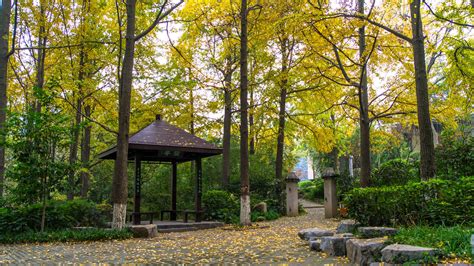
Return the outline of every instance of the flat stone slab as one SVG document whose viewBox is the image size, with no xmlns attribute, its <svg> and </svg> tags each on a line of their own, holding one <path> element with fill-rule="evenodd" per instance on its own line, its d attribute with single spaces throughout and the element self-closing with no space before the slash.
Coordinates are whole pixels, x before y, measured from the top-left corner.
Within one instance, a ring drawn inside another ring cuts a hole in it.
<svg viewBox="0 0 474 266">
<path fill-rule="evenodd" d="M 321 250 L 321 240 L 319 239 L 317 240 L 310 240 L 309 243 L 310 250 L 320 252 Z"/>
<path fill-rule="evenodd" d="M 342 220 L 338 226 L 336 230 L 336 233 L 352 233 L 356 230 L 359 225 L 355 220 Z"/>
<path fill-rule="evenodd" d="M 152 238 L 157 236 L 158 235 L 157 226 L 154 224 L 148 224 L 146 225 L 132 225 L 130 228 L 134 235 L 134 237 L 141 238 Z"/>
<path fill-rule="evenodd" d="M 395 235 L 398 231 L 397 229 L 389 227 L 359 227 L 358 230 L 362 237 L 367 238 L 372 238 Z"/>
<path fill-rule="evenodd" d="M 321 242 L 320 249 L 324 252 L 331 256 L 345 256 L 346 254 L 346 241 L 347 241 L 353 237 L 351 236 L 347 236 L 337 235 L 335 236 L 331 236 L 323 237 L 321 238 Z"/>
<path fill-rule="evenodd" d="M 428 257 L 432 257 L 437 255 L 437 250 L 433 248 L 420 247 L 416 246 L 396 244 L 392 244 L 383 248 L 381 252 L 382 254 L 382 261 L 386 263 L 402 264 L 407 262 L 414 261 L 418 261 Z"/>
<path fill-rule="evenodd" d="M 304 229 L 298 232 L 298 236 L 303 240 L 305 240 L 307 241 L 311 239 L 320 238 L 326 236 L 331 236 L 335 234 L 333 232 L 329 230 L 325 230 L 317 228 L 307 228 L 309 229 Z"/>
<path fill-rule="evenodd" d="M 371 263 L 380 261 L 382 256 L 381 251 L 386 245 L 385 242 L 387 241 L 383 238 L 375 238 L 371 239 L 350 239 L 346 241 L 346 251 L 348 259 L 353 263 L 357 265 L 370 265 Z"/>
</svg>

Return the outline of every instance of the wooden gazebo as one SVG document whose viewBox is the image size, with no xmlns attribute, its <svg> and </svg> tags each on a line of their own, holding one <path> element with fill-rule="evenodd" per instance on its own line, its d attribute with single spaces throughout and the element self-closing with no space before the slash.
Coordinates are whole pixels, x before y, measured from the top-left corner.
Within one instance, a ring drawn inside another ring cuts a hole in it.
<svg viewBox="0 0 474 266">
<path fill-rule="evenodd" d="M 139 131 L 129 138 L 129 144 L 128 159 L 135 162 L 135 184 L 134 199 L 133 224 L 141 224 L 141 218 L 140 206 L 141 198 L 141 161 L 162 162 L 170 162 L 172 166 L 171 201 L 170 220 L 176 220 L 177 216 L 177 164 L 182 162 L 195 161 L 196 172 L 195 193 L 195 222 L 201 221 L 202 169 L 201 159 L 207 157 L 217 155 L 222 153 L 222 149 L 213 144 L 208 142 L 177 127 L 173 126 L 162 120 L 160 115 L 156 115 L 156 120 L 146 127 Z M 117 150 L 115 146 L 99 154 L 99 159 L 115 159 Z"/>
</svg>

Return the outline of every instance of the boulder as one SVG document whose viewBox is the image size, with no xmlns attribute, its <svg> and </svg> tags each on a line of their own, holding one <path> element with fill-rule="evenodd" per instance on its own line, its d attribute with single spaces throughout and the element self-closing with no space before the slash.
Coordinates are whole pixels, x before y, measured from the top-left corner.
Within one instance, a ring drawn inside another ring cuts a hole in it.
<svg viewBox="0 0 474 266">
<path fill-rule="evenodd" d="M 372 238 L 395 235 L 398 231 L 397 229 L 388 227 L 360 227 L 359 226 L 358 231 L 363 238 Z"/>
<path fill-rule="evenodd" d="M 265 202 L 261 202 L 257 204 L 253 207 L 253 210 L 259 212 L 263 213 L 267 213 L 267 204 Z"/>
<path fill-rule="evenodd" d="M 298 236 L 302 239 L 307 241 L 311 239 L 321 238 L 322 237 L 327 236 L 331 236 L 335 234 L 332 231 L 320 229 L 318 228 L 307 228 L 309 229 L 304 229 L 298 232 Z"/>
<path fill-rule="evenodd" d="M 402 264 L 407 262 L 416 261 L 422 260 L 430 257 L 437 256 L 437 250 L 432 248 L 420 247 L 416 246 L 396 244 L 392 244 L 383 248 L 381 252 L 382 254 L 382 261 L 385 263 Z"/>
<path fill-rule="evenodd" d="M 359 265 L 370 265 L 371 263 L 380 261 L 381 257 L 382 257 L 381 250 L 386 246 L 384 238 L 376 238 L 372 239 L 351 239 L 347 240 L 346 245 L 346 251 L 348 259 L 354 264 Z"/>
<path fill-rule="evenodd" d="M 339 235 L 335 236 L 321 237 L 321 244 L 320 246 L 321 250 L 331 256 L 345 256 L 346 254 L 346 241 L 347 241 L 352 237 L 346 237 Z"/>
<path fill-rule="evenodd" d="M 157 236 L 158 234 L 157 230 L 157 226 L 153 224 L 148 224 L 144 225 L 132 225 L 130 228 L 134 235 L 134 237 L 141 238 L 152 238 Z"/>
<path fill-rule="evenodd" d="M 336 233 L 353 233 L 355 230 L 359 225 L 355 220 L 342 220 L 340 224 L 338 226 L 336 230 Z"/>
<path fill-rule="evenodd" d="M 317 240 L 310 240 L 309 243 L 310 250 L 320 252 L 321 250 L 321 240 L 319 239 Z"/>
</svg>

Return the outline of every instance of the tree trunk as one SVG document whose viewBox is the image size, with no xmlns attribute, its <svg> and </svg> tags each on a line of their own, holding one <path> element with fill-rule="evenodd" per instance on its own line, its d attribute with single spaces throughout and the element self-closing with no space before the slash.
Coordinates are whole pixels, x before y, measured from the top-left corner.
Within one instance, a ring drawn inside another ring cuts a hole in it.
<svg viewBox="0 0 474 266">
<path fill-rule="evenodd" d="M 4 128 L 4 124 L 6 120 L 7 100 L 7 91 L 8 57 L 8 52 L 9 28 L 10 24 L 11 4 L 11 0 L 3 0 L 2 5 L 0 16 L 0 132 L 2 132 Z M 5 166 L 5 151 L 4 146 L 0 146 L 0 199 L 3 195 Z"/>
<path fill-rule="evenodd" d="M 422 21 L 420 11 L 421 0 L 413 0 L 410 5 L 412 30 L 413 39 L 412 46 L 413 44 L 414 63 L 416 83 L 417 108 L 418 120 L 418 124 L 420 136 L 420 170 L 421 178 L 424 180 L 434 177 L 435 173 L 434 154 L 434 147 L 429 106 L 428 84 L 426 68 L 424 42 Z"/>
<path fill-rule="evenodd" d="M 125 223 L 128 194 L 128 176 L 127 172 L 128 152 L 129 127 L 130 119 L 130 108 L 134 57 L 135 39 L 135 10 L 136 4 L 135 0 L 127 0 L 127 16 L 126 41 L 119 92 L 119 130 L 117 140 L 117 154 L 115 162 L 112 193 L 113 208 L 113 216 L 112 227 L 120 229 L 124 227 Z"/>
<path fill-rule="evenodd" d="M 36 72 L 36 84 L 35 84 L 38 89 L 42 89 L 44 85 L 45 68 L 45 64 L 46 50 L 40 48 L 37 53 Z M 45 28 L 46 19 L 44 3 L 40 0 L 40 15 L 38 41 L 38 47 L 46 47 L 47 40 Z M 40 101 L 36 101 L 35 105 L 37 113 L 41 112 L 41 105 Z"/>
<path fill-rule="evenodd" d="M 360 131 L 360 154 L 361 164 L 360 181 L 362 187 L 367 187 L 370 183 L 371 168 L 370 153 L 370 122 L 368 114 L 368 92 L 367 69 L 366 60 L 364 55 L 366 47 L 365 25 L 359 28 L 359 57 L 362 65 L 361 70 L 361 76 L 358 97 L 359 95 Z M 358 5 L 358 12 L 364 15 L 364 0 L 359 0 Z"/>
<path fill-rule="evenodd" d="M 232 105 L 231 86 L 232 74 L 231 67 L 231 63 L 229 59 L 227 59 L 227 64 L 226 71 L 224 79 L 224 116 L 223 139 L 223 159 L 222 182 L 222 186 L 225 190 L 229 187 L 230 179 L 230 160 L 231 138 L 231 109 Z"/>
<path fill-rule="evenodd" d="M 249 87 L 250 94 L 250 98 L 249 119 L 249 129 L 250 139 L 249 154 L 253 155 L 254 153 L 255 155 L 255 139 L 254 118 L 254 112 L 255 108 L 254 104 L 254 90 L 253 85 L 252 86 Z M 251 83 L 254 84 L 255 82 L 254 75 L 255 63 L 255 59 L 251 62 L 250 67 L 250 69 Z"/>
<path fill-rule="evenodd" d="M 90 175 L 88 171 L 90 171 L 89 167 L 90 157 L 90 151 L 91 129 L 92 129 L 91 125 L 86 125 L 83 132 L 83 136 L 81 146 L 81 164 L 83 169 L 81 172 L 81 193 L 80 193 L 82 198 L 87 198 L 89 187 L 89 179 Z M 86 117 L 90 117 L 91 111 L 90 105 L 86 105 L 84 109 L 85 115 Z"/>
<path fill-rule="evenodd" d="M 240 221 L 241 225 L 251 225 L 250 214 L 250 203 L 249 180 L 249 159 L 248 134 L 249 136 L 248 127 L 248 64 L 247 60 L 248 56 L 247 13 L 248 13 L 247 6 L 247 0 L 241 0 L 241 38 L 240 42 L 241 46 L 240 49 L 240 106 L 241 110 L 240 141 L 240 165 L 241 187 L 241 198 Z"/>
<path fill-rule="evenodd" d="M 82 90 L 84 79 L 84 73 L 85 55 L 83 49 L 80 52 L 79 60 L 78 87 L 76 105 L 76 109 L 75 120 L 72 125 L 72 141 L 70 145 L 69 156 L 69 162 L 71 169 L 69 173 L 68 180 L 68 184 L 67 199 L 71 201 L 74 197 L 74 194 L 76 182 L 75 177 L 75 165 L 77 162 L 79 142 L 80 130 L 79 126 L 80 126 L 82 115 Z"/>
<path fill-rule="evenodd" d="M 280 89 L 279 112 L 278 134 L 277 137 L 277 146 L 275 168 L 275 176 L 277 185 L 276 188 L 276 195 L 280 202 L 283 210 L 285 200 L 284 193 L 286 184 L 285 183 L 283 175 L 283 162 L 285 133 L 286 111 L 287 88 L 288 82 L 288 58 L 289 54 L 288 47 L 288 38 L 282 38 L 281 49 L 282 58 L 281 69 L 281 74 L 282 78 L 280 81 Z"/>
<path fill-rule="evenodd" d="M 81 117 L 82 101 L 79 95 L 76 104 L 76 109 L 75 120 L 72 125 L 72 141 L 70 145 L 69 156 L 69 163 L 71 168 L 69 172 L 68 181 L 67 200 L 73 200 L 74 196 L 75 186 L 76 182 L 75 181 L 75 165 L 77 161 L 77 157 L 79 142 L 79 126 L 81 122 Z"/>
<path fill-rule="evenodd" d="M 254 92 L 252 87 L 250 90 L 250 102 L 251 108 L 249 111 L 249 122 L 250 136 L 250 140 L 249 153 L 253 155 L 254 153 L 255 155 L 255 135 L 254 137 L 255 132 L 254 127 L 254 108 L 255 110 L 254 103 Z"/>
</svg>

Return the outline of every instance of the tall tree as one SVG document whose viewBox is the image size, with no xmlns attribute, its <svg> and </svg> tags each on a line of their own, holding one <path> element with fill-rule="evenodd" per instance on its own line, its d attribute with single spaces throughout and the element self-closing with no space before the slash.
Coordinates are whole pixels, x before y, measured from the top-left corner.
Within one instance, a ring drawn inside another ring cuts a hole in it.
<svg viewBox="0 0 474 266">
<path fill-rule="evenodd" d="M 240 212 L 240 224 L 247 225 L 251 224 L 250 215 L 250 192 L 249 185 L 250 187 L 249 176 L 249 154 L 248 137 L 249 137 L 248 126 L 248 64 L 247 60 L 248 56 L 248 52 L 247 17 L 248 13 L 247 0 L 241 0 L 241 14 L 240 59 L 240 128 L 240 172 L 241 192 L 240 199 L 241 197 Z"/>
<path fill-rule="evenodd" d="M 175 9 L 185 1 L 182 0 L 166 9 L 168 1 L 163 2 L 152 24 L 139 34 L 135 35 L 136 9 L 136 0 L 127 0 L 126 4 L 127 14 L 127 23 L 125 39 L 125 48 L 122 67 L 119 84 L 119 130 L 117 138 L 117 153 L 115 162 L 112 193 L 113 211 L 113 215 L 112 228 L 121 228 L 125 225 L 126 211 L 128 195 L 128 176 L 127 172 L 128 152 L 128 146 L 130 119 L 130 113 L 131 95 L 133 76 L 133 70 L 135 47 L 136 42 L 147 35 L 166 17 Z"/>
<path fill-rule="evenodd" d="M 410 8 L 412 32 L 412 47 L 413 51 L 416 85 L 417 106 L 418 118 L 418 124 L 420 135 L 420 170 L 421 178 L 425 180 L 435 176 L 434 146 L 430 112 L 429 104 L 428 85 L 427 71 L 426 66 L 425 55 L 424 38 L 422 20 L 420 9 L 421 9 L 421 0 L 413 0 L 410 4 Z"/>
<path fill-rule="evenodd" d="M 371 169 L 370 150 L 370 128 L 368 94 L 367 68 L 366 51 L 366 42 L 365 25 L 363 24 L 358 30 L 359 34 L 359 53 L 360 75 L 360 83 L 358 87 L 359 109 L 360 141 L 360 155 L 361 165 L 360 178 L 361 186 L 364 187 L 368 186 L 370 182 Z M 358 12 L 363 15 L 364 11 L 365 0 L 358 0 Z"/>
<path fill-rule="evenodd" d="M 401 32 L 374 20 L 369 16 L 361 14 L 352 15 L 348 14 L 342 14 L 343 17 L 349 17 L 362 19 L 371 24 L 382 29 L 411 44 L 414 60 L 416 92 L 417 109 L 418 125 L 420 137 L 420 172 L 421 178 L 425 180 L 435 176 L 434 151 L 433 134 L 432 130 L 428 89 L 428 81 L 425 57 L 426 57 L 424 42 L 425 37 L 423 31 L 421 11 L 421 0 L 412 0 L 410 4 L 411 30 L 412 36 L 411 38 Z"/>
<path fill-rule="evenodd" d="M 0 75 L 0 132 L 3 132 L 4 126 L 6 120 L 7 98 L 7 81 L 9 54 L 9 39 L 11 7 L 11 0 L 2 0 L 2 4 L 0 7 Z M 0 146 L 0 197 L 4 196 L 3 195 L 4 179 L 5 167 L 5 149 L 2 143 L 1 145 Z M 0 134 L 1 137 L 4 134 Z"/>
<path fill-rule="evenodd" d="M 125 39 L 125 50 L 119 84 L 119 129 L 117 139 L 117 155 L 116 155 L 112 188 L 113 216 L 112 227 L 121 229 L 125 225 L 128 194 L 128 176 L 127 172 L 128 152 L 129 125 L 130 121 L 130 110 L 131 94 L 133 75 L 133 69 L 135 46 L 135 24 L 136 0 L 127 0 L 126 4 L 127 16 L 127 23 Z"/>
</svg>

